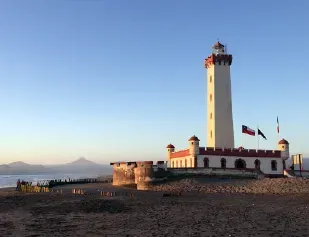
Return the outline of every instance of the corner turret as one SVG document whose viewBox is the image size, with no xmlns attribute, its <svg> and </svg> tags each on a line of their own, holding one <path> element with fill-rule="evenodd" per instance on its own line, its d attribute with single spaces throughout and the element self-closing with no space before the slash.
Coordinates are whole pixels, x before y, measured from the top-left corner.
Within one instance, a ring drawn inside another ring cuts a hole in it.
<svg viewBox="0 0 309 237">
<path fill-rule="evenodd" d="M 281 152 L 281 156 L 283 160 L 287 160 L 289 157 L 289 142 L 287 140 L 283 139 L 279 141 L 278 144 L 278 150 L 282 151 Z"/>
<path fill-rule="evenodd" d="M 166 148 L 167 150 L 167 159 L 168 165 L 167 163 L 168 167 L 171 167 L 171 162 L 170 158 L 171 160 L 171 155 L 175 150 L 175 146 L 171 144 L 169 144 L 169 146 L 168 144 Z"/>
<path fill-rule="evenodd" d="M 195 135 L 193 136 L 188 140 L 189 142 L 190 155 L 193 156 L 195 156 L 199 154 L 199 142 L 200 140 Z"/>
</svg>

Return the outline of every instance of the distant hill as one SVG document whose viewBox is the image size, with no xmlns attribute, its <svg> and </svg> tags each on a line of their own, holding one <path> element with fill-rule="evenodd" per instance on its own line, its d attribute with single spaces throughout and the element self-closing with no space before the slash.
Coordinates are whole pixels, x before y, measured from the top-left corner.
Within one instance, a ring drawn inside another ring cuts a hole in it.
<svg viewBox="0 0 309 237">
<path fill-rule="evenodd" d="M 80 158 L 70 163 L 64 164 L 68 166 L 68 165 L 71 166 L 95 166 L 100 165 L 96 163 L 88 160 L 82 157 L 83 158 Z"/>
<path fill-rule="evenodd" d="M 49 170 L 45 167 L 41 165 L 33 165 L 29 164 L 19 161 L 4 165 L 0 165 L 0 174 L 20 174 L 39 173 L 43 173 L 48 171 Z"/>
<path fill-rule="evenodd" d="M 24 162 L 18 161 L 17 162 L 13 162 L 7 165 L 8 167 L 17 169 L 21 168 L 25 169 L 23 168 L 42 168 L 43 170 L 44 166 L 42 165 L 31 165 Z"/>
<path fill-rule="evenodd" d="M 0 175 L 15 174 L 39 174 L 62 173 L 94 173 L 111 174 L 112 170 L 111 166 L 107 165 L 101 165 L 83 158 L 80 158 L 70 163 L 58 165 L 45 165 L 47 166 L 39 165 L 33 165 L 20 161 L 15 162 L 8 164 L 0 165 Z"/>
</svg>

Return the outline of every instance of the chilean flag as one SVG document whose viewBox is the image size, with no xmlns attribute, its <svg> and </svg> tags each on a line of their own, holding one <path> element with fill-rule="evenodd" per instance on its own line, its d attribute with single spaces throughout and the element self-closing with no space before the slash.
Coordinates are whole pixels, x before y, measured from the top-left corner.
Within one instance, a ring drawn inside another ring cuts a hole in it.
<svg viewBox="0 0 309 237">
<path fill-rule="evenodd" d="M 255 130 L 252 129 L 244 125 L 242 125 L 242 133 L 249 134 L 247 135 L 255 136 Z"/>
</svg>

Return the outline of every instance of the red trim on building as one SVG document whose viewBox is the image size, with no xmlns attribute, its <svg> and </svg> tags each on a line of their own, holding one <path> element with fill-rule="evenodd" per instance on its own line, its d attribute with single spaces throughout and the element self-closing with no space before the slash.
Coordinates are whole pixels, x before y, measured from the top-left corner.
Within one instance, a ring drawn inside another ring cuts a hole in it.
<svg viewBox="0 0 309 237">
<path fill-rule="evenodd" d="M 230 65 L 232 64 L 232 55 L 228 54 L 222 54 L 214 55 L 216 54 L 211 54 L 207 59 L 206 57 L 204 64 L 205 64 L 205 68 L 209 68 L 209 66 L 215 64 L 217 62 L 229 63 L 227 64 Z"/>
<path fill-rule="evenodd" d="M 258 157 L 267 158 L 281 158 L 281 151 L 275 150 L 276 151 L 270 150 L 265 150 L 245 149 L 239 149 L 233 148 L 235 149 L 229 149 L 215 148 L 209 147 L 205 149 L 204 147 L 200 147 L 199 150 L 199 154 L 202 155 L 224 156 L 228 156 L 245 157 L 250 157 L 254 158 Z"/>
<path fill-rule="evenodd" d="M 171 153 L 170 159 L 171 158 L 176 158 L 185 157 L 190 155 L 190 150 L 188 149 L 184 150 L 178 151 Z"/>
</svg>

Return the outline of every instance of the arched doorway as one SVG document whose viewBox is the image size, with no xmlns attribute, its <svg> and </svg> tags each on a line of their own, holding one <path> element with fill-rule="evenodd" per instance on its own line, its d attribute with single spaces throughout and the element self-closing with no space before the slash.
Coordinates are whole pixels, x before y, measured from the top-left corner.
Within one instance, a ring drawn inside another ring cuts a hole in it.
<svg viewBox="0 0 309 237">
<path fill-rule="evenodd" d="M 260 169 L 260 160 L 256 159 L 254 163 L 255 165 L 255 169 Z"/>
<path fill-rule="evenodd" d="M 246 167 L 246 162 L 242 159 L 237 159 L 235 162 L 235 168 L 240 169 L 245 169 Z"/>
<path fill-rule="evenodd" d="M 226 167 L 226 160 L 227 159 L 223 158 L 221 160 L 221 168 L 225 169 Z"/>
<path fill-rule="evenodd" d="M 203 161 L 204 163 L 204 168 L 209 168 L 209 160 L 206 156 Z"/>
</svg>

